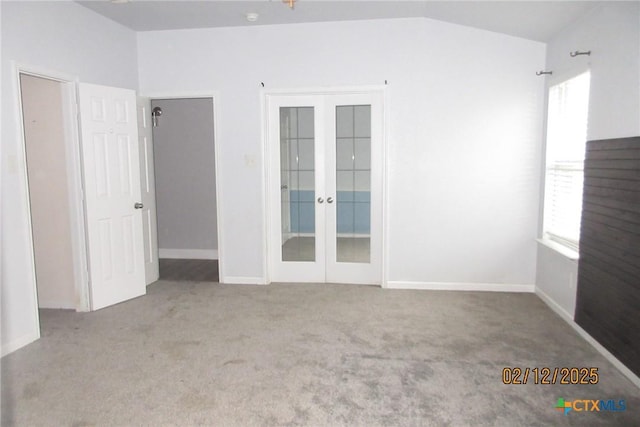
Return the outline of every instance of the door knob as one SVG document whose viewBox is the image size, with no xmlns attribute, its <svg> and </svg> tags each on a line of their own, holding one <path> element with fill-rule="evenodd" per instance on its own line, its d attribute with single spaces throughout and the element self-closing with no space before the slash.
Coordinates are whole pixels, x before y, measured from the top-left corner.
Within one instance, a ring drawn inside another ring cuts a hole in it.
<svg viewBox="0 0 640 427">
<path fill-rule="evenodd" d="M 144 207 L 143 204 L 144 203 L 137 202 L 134 204 L 134 208 L 137 209 L 142 209 Z"/>
<path fill-rule="evenodd" d="M 327 200 L 327 201 L 329 204 L 333 203 L 333 199 L 332 197 L 328 197 Z"/>
<path fill-rule="evenodd" d="M 318 197 L 317 201 L 319 201 L 317 202 L 321 204 L 325 201 L 324 200 L 322 197 Z"/>
</svg>

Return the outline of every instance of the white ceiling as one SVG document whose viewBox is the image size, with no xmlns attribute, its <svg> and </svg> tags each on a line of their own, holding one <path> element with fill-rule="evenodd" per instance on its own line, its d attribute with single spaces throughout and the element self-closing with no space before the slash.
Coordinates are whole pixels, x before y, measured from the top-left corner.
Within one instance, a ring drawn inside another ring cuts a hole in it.
<svg viewBox="0 0 640 427">
<path fill-rule="evenodd" d="M 77 1 L 100 14 L 136 31 L 170 30 L 175 29 L 281 24 L 334 21 L 415 17 L 424 17 L 478 28 L 544 42 L 549 40 L 564 27 L 605 2 L 597 1 L 428 1 L 421 0 L 403 1 L 367 1 L 297 0 L 293 11 L 281 0 L 235 0 L 209 1 L 133 0 L 124 4 L 115 4 L 107 0 Z M 245 15 L 251 11 L 259 14 L 258 22 L 247 22 Z"/>
</svg>

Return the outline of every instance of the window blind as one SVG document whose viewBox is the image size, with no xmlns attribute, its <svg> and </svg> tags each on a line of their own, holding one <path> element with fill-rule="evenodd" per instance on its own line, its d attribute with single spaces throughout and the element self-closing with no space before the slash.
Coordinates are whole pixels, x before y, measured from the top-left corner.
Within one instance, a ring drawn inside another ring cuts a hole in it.
<svg viewBox="0 0 640 427">
<path fill-rule="evenodd" d="M 582 201 L 585 149 L 586 145 L 590 74 L 587 72 L 549 88 L 547 132 L 545 187 L 543 237 L 550 239 L 576 250 L 578 249 L 579 242 Z"/>
</svg>

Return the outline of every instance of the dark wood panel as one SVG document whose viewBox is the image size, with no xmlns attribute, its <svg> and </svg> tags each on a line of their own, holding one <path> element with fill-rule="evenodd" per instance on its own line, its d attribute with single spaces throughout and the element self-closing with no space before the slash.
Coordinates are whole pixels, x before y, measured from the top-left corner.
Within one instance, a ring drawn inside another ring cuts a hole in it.
<svg viewBox="0 0 640 427">
<path fill-rule="evenodd" d="M 606 160 L 619 159 L 640 158 L 640 148 L 635 148 L 633 149 L 604 150 L 595 150 L 587 151 L 586 155 L 588 159 L 593 160 Z"/>
<path fill-rule="evenodd" d="M 618 169 L 585 169 L 584 175 L 585 177 L 617 179 L 633 181 L 640 181 L 640 170 Z"/>
<path fill-rule="evenodd" d="M 608 151 L 627 150 L 636 150 L 640 148 L 638 140 L 639 141 L 640 137 L 632 137 L 628 138 L 607 139 L 599 140 L 595 140 L 589 141 L 586 148 L 586 152 L 589 153 L 593 151 L 604 150 Z"/>
<path fill-rule="evenodd" d="M 628 304 L 622 299 L 610 293 L 602 292 L 602 283 L 588 280 L 583 280 L 582 285 L 586 291 L 586 296 L 578 302 L 576 310 L 576 322 L 584 327 L 588 325 L 593 325 L 588 332 L 632 370 L 640 368 L 640 359 L 634 357 L 640 350 L 636 345 L 640 334 L 637 323 L 637 309 Z M 611 309 L 617 306 L 622 307 L 621 309 Z M 601 314 L 607 312 L 607 317 Z"/>
<path fill-rule="evenodd" d="M 599 187 L 585 184 L 584 189 L 584 198 L 587 200 L 593 200 L 597 202 L 600 198 L 608 198 L 616 200 L 625 201 L 637 205 L 640 203 L 640 191 L 629 190 L 625 189 L 610 187 Z M 637 184 L 640 189 L 640 183 L 637 183 Z"/>
<path fill-rule="evenodd" d="M 608 271 L 610 275 L 622 278 L 628 282 L 633 282 L 638 276 L 640 269 L 636 267 L 637 264 L 633 263 L 631 257 L 626 257 L 622 259 L 618 259 L 614 250 L 603 246 L 593 246 L 591 242 L 580 242 L 580 252 L 581 258 L 584 254 L 585 262 L 588 260 L 594 265 Z"/>
<path fill-rule="evenodd" d="M 626 233 L 636 233 L 640 234 L 640 223 L 634 223 L 621 219 L 616 216 L 607 215 L 585 209 L 582 214 L 582 221 L 592 221 L 602 225 L 603 226 Z"/>
<path fill-rule="evenodd" d="M 613 179 L 593 177 L 585 177 L 584 185 L 587 186 L 609 188 L 613 188 L 622 190 L 635 191 L 640 191 L 640 184 L 636 181 Z"/>
<path fill-rule="evenodd" d="M 630 249 L 634 253 L 637 246 L 632 232 L 621 230 L 606 224 L 590 220 L 588 216 L 583 218 L 582 223 L 583 232 L 592 234 L 592 240 L 597 240 L 620 249 L 625 250 Z"/>
<path fill-rule="evenodd" d="M 609 197 L 586 197 L 585 202 L 593 204 L 598 204 L 606 206 L 609 208 L 627 212 L 637 213 L 636 214 L 640 213 L 640 206 L 638 203 L 634 203 L 634 201 L 630 201 L 622 199 Z"/>
<path fill-rule="evenodd" d="M 584 316 L 591 318 L 591 323 L 597 323 L 598 328 L 592 328 L 590 334 L 619 358 L 629 367 L 634 364 L 636 368 L 640 367 L 640 359 L 635 358 L 640 351 L 634 344 L 640 339 L 638 329 L 634 325 L 637 309 L 633 309 L 622 300 L 614 298 L 603 298 L 595 296 L 600 284 L 591 282 L 585 284 L 592 292 L 593 296 L 583 299 L 578 307 L 580 316 L 576 315 L 576 323 L 584 322 Z M 611 310 L 611 305 L 619 305 L 625 307 L 620 310 Z M 602 316 L 603 311 L 609 313 L 607 317 Z M 615 331 L 615 333 L 608 332 Z"/>
<path fill-rule="evenodd" d="M 615 208 L 608 206 L 605 202 L 595 203 L 589 199 L 585 200 L 583 198 L 583 211 L 593 212 L 610 217 L 615 218 L 619 218 L 620 220 L 635 224 L 640 224 L 640 218 L 638 218 L 637 212 L 629 211 L 624 210 L 619 208 Z"/>
<path fill-rule="evenodd" d="M 637 265 L 640 265 L 640 247 L 635 240 L 633 235 L 609 228 L 602 224 L 592 223 L 588 220 L 583 220 L 582 225 L 582 232 L 591 234 L 590 244 L 600 250 L 620 251 L 624 254 L 629 254 L 631 261 Z"/>
<path fill-rule="evenodd" d="M 602 327 L 594 328 L 588 331 L 590 335 L 606 348 L 619 360 L 633 372 L 638 372 L 640 369 L 640 353 L 635 347 L 634 343 L 637 342 L 637 337 L 619 336 L 610 334 L 605 331 L 610 330 L 616 330 L 616 327 L 601 323 L 602 316 L 599 312 L 595 312 L 589 308 L 585 308 L 578 306 L 579 313 L 576 317 L 576 322 L 581 325 L 598 325 Z M 627 328 L 620 328 L 624 331 Z"/>
<path fill-rule="evenodd" d="M 593 141 L 587 142 L 583 205 L 578 272 L 578 285 L 575 318 L 577 323 L 635 373 L 640 375 L 640 137 Z"/>
<path fill-rule="evenodd" d="M 629 301 L 640 301 L 640 296 L 636 296 L 637 285 L 634 278 L 627 273 L 614 269 L 609 265 L 604 265 L 600 263 L 593 262 L 591 265 L 587 265 L 589 261 L 585 255 L 585 262 L 582 267 L 578 268 L 579 280 L 596 282 L 600 284 L 601 288 L 601 292 L 594 293 L 601 299 L 608 300 L 611 295 L 621 294 L 624 295 L 624 300 Z M 606 296 L 603 297 L 600 293 L 606 293 Z M 584 297 L 590 294 L 585 292 Z"/>
<path fill-rule="evenodd" d="M 640 304 L 640 295 L 635 295 L 635 291 L 638 286 L 633 282 L 629 282 L 614 275 L 612 275 L 610 269 L 603 269 L 598 266 L 585 263 L 578 269 L 583 275 L 583 281 L 593 284 L 600 287 L 607 283 L 607 293 L 611 298 L 624 299 L 628 299 L 632 302 L 631 306 Z M 606 303 L 610 298 L 604 299 L 599 298 Z M 592 293 L 597 295 L 597 292 Z"/>
<path fill-rule="evenodd" d="M 593 159 L 591 156 L 588 160 L 591 169 L 619 170 L 636 170 L 640 169 L 640 159 L 606 159 L 602 160 L 598 159 Z M 603 154 L 603 151 L 599 152 Z"/>
</svg>

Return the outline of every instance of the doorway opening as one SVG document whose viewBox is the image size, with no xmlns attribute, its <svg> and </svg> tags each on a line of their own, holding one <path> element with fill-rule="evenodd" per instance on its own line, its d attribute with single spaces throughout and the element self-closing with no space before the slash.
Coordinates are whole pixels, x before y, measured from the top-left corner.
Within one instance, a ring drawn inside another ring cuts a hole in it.
<svg viewBox="0 0 640 427">
<path fill-rule="evenodd" d="M 48 309 L 87 310 L 87 295 L 85 270 L 86 260 L 84 256 L 82 201 L 78 198 L 80 181 L 76 132 L 73 107 L 75 103 L 75 86 L 73 82 L 42 75 L 19 71 L 18 76 L 20 106 L 24 147 L 35 277 L 38 322 L 41 318 L 39 310 Z"/>
<path fill-rule="evenodd" d="M 216 180 L 214 102 L 213 97 L 185 97 L 181 98 L 151 98 L 154 152 L 155 184 L 160 280 L 219 282 L 218 234 Z"/>
<path fill-rule="evenodd" d="M 268 93 L 265 97 L 268 171 L 267 188 L 269 235 L 270 280 L 280 282 L 312 282 L 382 284 L 382 226 L 384 170 L 383 166 L 384 134 L 384 88 L 320 93 Z"/>
</svg>

